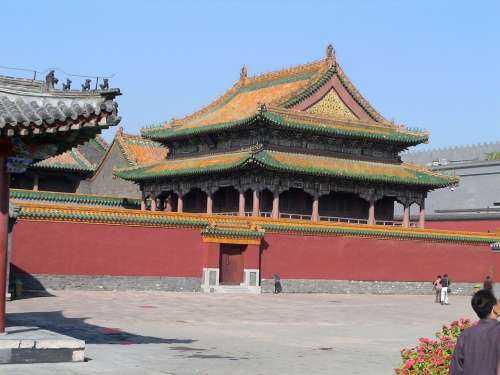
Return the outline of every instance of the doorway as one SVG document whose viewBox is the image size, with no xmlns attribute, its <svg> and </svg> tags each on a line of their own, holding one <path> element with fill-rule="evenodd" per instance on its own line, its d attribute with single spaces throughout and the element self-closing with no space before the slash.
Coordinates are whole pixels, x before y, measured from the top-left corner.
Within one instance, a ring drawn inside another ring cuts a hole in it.
<svg viewBox="0 0 500 375">
<path fill-rule="evenodd" d="M 231 244 L 220 244 L 220 284 L 233 285 L 238 285 L 243 282 L 244 271 L 243 252 L 247 245 Z"/>
</svg>

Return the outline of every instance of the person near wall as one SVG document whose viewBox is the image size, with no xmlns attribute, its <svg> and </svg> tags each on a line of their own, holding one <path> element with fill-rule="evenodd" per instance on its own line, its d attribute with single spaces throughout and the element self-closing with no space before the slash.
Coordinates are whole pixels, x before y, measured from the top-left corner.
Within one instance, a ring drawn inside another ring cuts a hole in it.
<svg viewBox="0 0 500 375">
<path fill-rule="evenodd" d="M 433 290 L 435 293 L 435 303 L 440 303 L 441 301 L 441 288 L 442 290 L 441 279 L 442 279 L 441 275 L 438 275 L 433 283 Z"/>
<path fill-rule="evenodd" d="M 441 304 L 444 305 L 448 305 L 449 303 L 448 297 L 450 284 L 451 284 L 449 278 L 447 274 L 444 274 L 441 280 Z"/>
<path fill-rule="evenodd" d="M 486 276 L 486 277 L 483 283 L 483 289 L 485 290 L 489 290 L 493 292 L 493 288 L 494 284 L 492 279 L 491 276 Z"/>
<path fill-rule="evenodd" d="M 278 274 L 274 274 L 273 277 L 275 290 L 274 291 L 275 294 L 278 294 L 282 292 L 281 278 L 280 277 Z"/>
</svg>

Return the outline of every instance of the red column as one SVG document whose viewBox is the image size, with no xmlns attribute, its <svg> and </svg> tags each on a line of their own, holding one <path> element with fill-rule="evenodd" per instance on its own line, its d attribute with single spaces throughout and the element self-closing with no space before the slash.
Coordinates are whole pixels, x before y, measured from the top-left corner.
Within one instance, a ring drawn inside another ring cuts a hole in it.
<svg viewBox="0 0 500 375">
<path fill-rule="evenodd" d="M 245 216 L 245 193 L 242 191 L 240 191 L 239 194 L 239 210 L 238 215 L 241 216 Z"/>
<path fill-rule="evenodd" d="M 420 205 L 419 220 L 419 228 L 425 228 L 425 204 L 423 201 Z"/>
<path fill-rule="evenodd" d="M 212 214 L 213 212 L 213 201 L 212 194 L 210 191 L 207 195 L 207 214 Z"/>
<path fill-rule="evenodd" d="M 279 193 L 276 191 L 275 190 L 273 197 L 273 202 L 271 218 L 278 219 L 279 217 Z"/>
<path fill-rule="evenodd" d="M 375 200 L 370 198 L 369 203 L 368 221 L 368 225 L 374 225 L 376 224 L 375 213 Z"/>
<path fill-rule="evenodd" d="M 141 210 L 143 211 L 147 209 L 147 206 L 146 201 L 147 200 L 143 199 L 141 201 Z"/>
<path fill-rule="evenodd" d="M 183 197 L 180 193 L 178 196 L 177 212 L 183 212 Z"/>
<path fill-rule="evenodd" d="M 173 197 L 169 196 L 165 199 L 165 204 L 164 211 L 168 212 L 172 212 L 172 198 Z"/>
<path fill-rule="evenodd" d="M 319 221 L 319 195 L 317 194 L 315 194 L 313 198 L 312 209 L 311 220 L 314 221 Z"/>
<path fill-rule="evenodd" d="M 9 208 L 9 175 L 6 164 L 6 155 L 0 155 L 0 334 L 5 333 L 5 316 L 6 294 L 6 269 L 8 238 Z"/>
<path fill-rule="evenodd" d="M 39 178 L 38 174 L 34 174 L 33 185 L 33 189 L 34 191 L 38 191 L 39 189 Z"/>
<path fill-rule="evenodd" d="M 406 205 L 404 206 L 403 219 L 402 226 L 405 227 L 409 227 L 410 225 L 410 205 Z"/>
<path fill-rule="evenodd" d="M 155 197 L 151 197 L 151 211 L 156 211 L 157 209 L 157 201 Z"/>
<path fill-rule="evenodd" d="M 257 217 L 259 216 L 259 211 L 260 206 L 259 197 L 259 192 L 258 190 L 254 190 L 253 193 L 253 205 L 252 216 Z"/>
</svg>

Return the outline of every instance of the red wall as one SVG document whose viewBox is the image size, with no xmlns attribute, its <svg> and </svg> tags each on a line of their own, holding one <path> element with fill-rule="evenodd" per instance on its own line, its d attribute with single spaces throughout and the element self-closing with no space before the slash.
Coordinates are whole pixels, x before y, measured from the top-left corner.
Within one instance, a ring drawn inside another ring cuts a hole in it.
<svg viewBox="0 0 500 375">
<path fill-rule="evenodd" d="M 282 278 L 307 279 L 317 279 L 399 281 L 418 281 L 433 280 L 436 275 L 446 273 L 455 281 L 474 282 L 484 279 L 485 275 L 500 272 L 500 254 L 492 252 L 489 245 L 465 245 L 453 243 L 442 243 L 419 241 L 370 239 L 357 237 L 329 237 L 276 234 L 265 234 L 266 241 L 262 254 L 262 277 L 267 279 L 277 272 Z"/>
<path fill-rule="evenodd" d="M 36 274 L 73 275 L 112 275 L 201 277 L 203 266 L 217 266 L 219 261 L 208 253 L 218 254 L 217 244 L 203 244 L 199 229 L 175 229 L 75 223 L 59 223 L 44 221 L 21 221 L 14 228 L 12 261 L 14 265 L 29 273 Z M 428 281 L 433 279 L 437 274 L 448 273 L 454 281 L 476 282 L 483 279 L 485 275 L 500 272 L 500 253 L 491 252 L 489 245 L 475 245 L 402 240 L 381 240 L 356 237 L 312 236 L 267 233 L 261 249 L 261 270 L 263 278 L 270 278 L 277 272 L 282 278 L 307 279 Z M 245 261 L 247 267 L 259 264 L 258 252 L 250 251 Z"/>
<path fill-rule="evenodd" d="M 432 221 L 428 220 L 426 223 L 426 228 L 433 229 L 455 230 L 462 231 L 496 232 L 496 231 L 500 230 L 500 220 L 465 220 L 443 221 Z"/>
<path fill-rule="evenodd" d="M 13 238 L 12 263 L 24 271 L 35 274 L 78 275 L 108 275 L 201 277 L 202 269 L 202 247 L 200 231 L 195 229 L 172 229 L 115 225 L 72 223 L 60 223 L 44 221 L 20 221 L 14 226 Z"/>
</svg>

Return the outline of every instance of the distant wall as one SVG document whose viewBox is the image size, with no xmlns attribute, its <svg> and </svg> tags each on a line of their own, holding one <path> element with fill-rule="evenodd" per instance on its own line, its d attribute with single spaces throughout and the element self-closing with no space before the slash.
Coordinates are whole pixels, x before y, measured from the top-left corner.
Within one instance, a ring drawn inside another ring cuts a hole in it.
<svg viewBox="0 0 500 375">
<path fill-rule="evenodd" d="M 433 229 L 451 230 L 458 231 L 466 231 L 489 232 L 493 232 L 500 231 L 500 219 L 486 220 L 461 220 L 458 219 L 454 220 L 428 220 L 426 223 L 426 228 Z"/>
<path fill-rule="evenodd" d="M 101 224 L 20 220 L 14 227 L 12 261 L 17 271 L 35 275 L 71 276 L 71 283 L 86 284 L 85 278 L 75 278 L 74 276 L 100 276 L 149 277 L 148 285 L 171 282 L 160 278 L 186 278 L 192 288 L 194 278 L 201 278 L 203 265 L 203 248 L 199 229 L 167 228 Z M 474 245 L 455 242 L 434 242 L 419 240 L 382 239 L 325 235 L 311 235 L 266 233 L 261 249 L 261 277 L 268 280 L 276 272 L 284 279 L 388 281 L 431 281 L 437 274 L 448 273 L 455 282 L 479 282 L 485 275 L 500 272 L 500 254 L 492 251 L 488 244 Z M 134 281 L 129 278 L 119 282 L 130 286 Z M 52 282 L 58 278 L 51 277 Z"/>
</svg>

